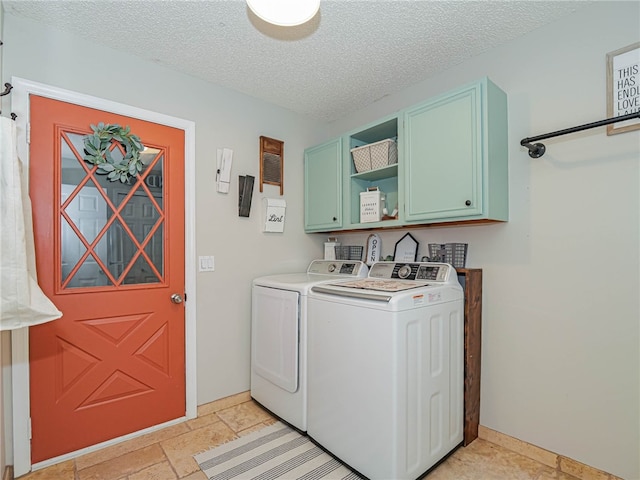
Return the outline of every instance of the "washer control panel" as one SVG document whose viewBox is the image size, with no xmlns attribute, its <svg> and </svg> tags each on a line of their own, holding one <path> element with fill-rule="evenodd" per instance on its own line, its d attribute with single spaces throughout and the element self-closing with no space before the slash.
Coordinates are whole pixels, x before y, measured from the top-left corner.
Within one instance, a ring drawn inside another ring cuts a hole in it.
<svg viewBox="0 0 640 480">
<path fill-rule="evenodd" d="M 425 280 L 435 282 L 446 282 L 451 274 L 453 267 L 447 264 L 427 262 L 406 263 L 394 262 L 377 262 L 371 268 L 369 275 L 370 278 L 407 280 Z"/>
</svg>

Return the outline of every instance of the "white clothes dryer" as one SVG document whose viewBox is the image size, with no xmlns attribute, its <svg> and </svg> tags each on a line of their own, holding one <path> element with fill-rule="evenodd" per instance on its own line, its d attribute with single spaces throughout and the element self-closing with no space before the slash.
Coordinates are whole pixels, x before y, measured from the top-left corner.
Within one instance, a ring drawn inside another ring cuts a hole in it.
<svg viewBox="0 0 640 480">
<path fill-rule="evenodd" d="M 252 286 L 251 357 L 251 397 L 286 422 L 304 433 L 307 429 L 307 294 L 312 286 L 338 280 L 362 278 L 368 274 L 368 267 L 361 261 L 327 260 L 313 260 L 305 273 L 273 275 L 256 278 Z"/>
<path fill-rule="evenodd" d="M 453 266 L 441 263 L 411 263 L 377 262 L 370 268 L 368 279 L 334 282 L 312 287 L 308 300 L 308 435 L 345 463 L 372 480 L 414 480 L 422 475 L 463 441 L 463 341 L 463 291 Z"/>
</svg>

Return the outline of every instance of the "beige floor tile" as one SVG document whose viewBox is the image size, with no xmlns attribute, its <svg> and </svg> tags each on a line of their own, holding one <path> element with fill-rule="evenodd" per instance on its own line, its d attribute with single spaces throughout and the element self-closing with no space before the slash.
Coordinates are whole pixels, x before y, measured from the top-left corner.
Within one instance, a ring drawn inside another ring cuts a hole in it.
<svg viewBox="0 0 640 480">
<path fill-rule="evenodd" d="M 429 480 L 494 480 L 498 479 L 521 480 L 535 480 L 543 473 L 553 473 L 553 469 L 538 462 L 481 439 L 477 439 L 467 447 L 461 447 L 441 465 L 425 478 Z"/>
<path fill-rule="evenodd" d="M 274 423 L 277 419 L 250 398 L 249 391 L 198 407 L 199 417 L 117 445 L 25 475 L 17 480 L 207 480 L 200 470 L 192 455 L 205 451 Z M 423 478 L 427 480 L 613 480 L 615 477 L 564 457 L 556 457 L 552 453 L 491 430 L 484 429 L 480 438 L 465 447 L 460 448 L 439 466 Z M 555 469 L 557 463 L 561 470 Z"/>
<path fill-rule="evenodd" d="M 252 401 L 240 404 L 217 412 L 217 415 L 235 432 L 239 432 L 248 428 L 269 420 L 273 417 L 256 403 Z"/>
<path fill-rule="evenodd" d="M 238 394 L 227 397 L 205 404 L 198 406 L 198 417 L 208 415 L 217 411 L 225 409 L 238 404 L 246 402 L 251 400 L 250 391 L 246 391 Z"/>
<path fill-rule="evenodd" d="M 166 439 L 174 437 L 190 430 L 184 421 L 183 422 L 178 424 L 111 446 L 82 456 L 76 459 L 76 465 L 79 470 L 85 469 L 89 467 L 121 456 L 128 453 L 148 446 Z"/>
<path fill-rule="evenodd" d="M 544 472 L 535 480 L 580 480 L 576 477 L 559 471 L 555 471 L 551 472 Z"/>
<path fill-rule="evenodd" d="M 257 424 L 245 429 L 238 432 L 235 433 L 240 437 L 247 435 L 251 433 L 262 429 L 273 424 L 278 421 L 276 418 L 271 418 L 269 419 L 264 421 L 264 422 Z"/>
<path fill-rule="evenodd" d="M 75 480 L 75 469 L 73 460 L 69 460 L 40 470 L 32 472 L 20 477 L 19 480 Z"/>
<path fill-rule="evenodd" d="M 180 478 L 200 470 L 193 457 L 193 455 L 210 449 L 234 439 L 238 437 L 224 422 L 218 422 L 164 441 L 160 444 L 172 466 Z"/>
<path fill-rule="evenodd" d="M 214 413 L 204 415 L 188 421 L 187 422 L 189 429 L 193 430 L 221 421 L 221 419 Z"/>
<path fill-rule="evenodd" d="M 207 477 L 202 471 L 198 470 L 198 471 L 194 473 L 182 478 L 181 480 L 208 480 Z"/>
<path fill-rule="evenodd" d="M 473 452 L 481 452 L 480 454 L 487 464 L 497 463 L 501 467 L 497 470 L 503 473 L 507 477 L 497 477 L 500 478 L 508 478 L 510 469 L 518 472 L 522 472 L 522 479 L 535 478 L 544 472 L 551 472 L 556 469 L 535 460 L 489 442 L 478 443 L 477 449 Z M 494 454 L 498 452 L 497 456 Z"/>
<path fill-rule="evenodd" d="M 497 479 L 485 477 L 483 473 L 478 471 L 469 471 L 466 466 L 457 459 L 450 458 L 435 469 L 424 477 L 421 477 L 425 480 L 495 480 Z"/>
<path fill-rule="evenodd" d="M 168 462 L 163 462 L 149 467 L 129 476 L 127 480 L 175 480 L 178 478 L 171 466 Z"/>
<path fill-rule="evenodd" d="M 78 480 L 110 480 L 119 478 L 126 475 L 130 475 L 158 463 L 166 461 L 164 453 L 159 444 L 153 444 L 153 445 L 137 450 L 89 467 L 78 471 Z"/>
<path fill-rule="evenodd" d="M 557 465 L 558 455 L 554 453 L 523 441 L 480 425 L 479 428 L 479 434 L 480 438 L 501 446 L 520 454 L 538 461 L 555 469 Z"/>
</svg>

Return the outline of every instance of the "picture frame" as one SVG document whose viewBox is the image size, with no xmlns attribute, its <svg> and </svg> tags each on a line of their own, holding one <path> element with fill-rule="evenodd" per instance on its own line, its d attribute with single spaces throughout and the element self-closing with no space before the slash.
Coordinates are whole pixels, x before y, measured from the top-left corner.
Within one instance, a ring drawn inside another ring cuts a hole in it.
<svg viewBox="0 0 640 480">
<path fill-rule="evenodd" d="M 410 233 L 406 233 L 395 245 L 394 254 L 394 261 L 399 262 L 415 262 L 417 257 L 418 247 L 419 243 L 417 241 Z"/>
<path fill-rule="evenodd" d="M 612 118 L 640 111 L 640 41 L 630 45 L 608 53 L 606 58 L 607 92 L 607 117 Z M 607 135 L 612 135 L 640 129 L 640 118 L 607 125 Z"/>
</svg>

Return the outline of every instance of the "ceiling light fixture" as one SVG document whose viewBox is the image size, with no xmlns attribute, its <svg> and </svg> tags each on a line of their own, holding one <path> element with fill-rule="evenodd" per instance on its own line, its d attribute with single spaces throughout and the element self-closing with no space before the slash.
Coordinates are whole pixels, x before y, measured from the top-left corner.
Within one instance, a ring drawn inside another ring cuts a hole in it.
<svg viewBox="0 0 640 480">
<path fill-rule="evenodd" d="M 294 26 L 302 24 L 312 19 L 319 10 L 320 0 L 246 0 L 248 7 L 259 17 L 269 23 L 280 26 Z"/>
</svg>

